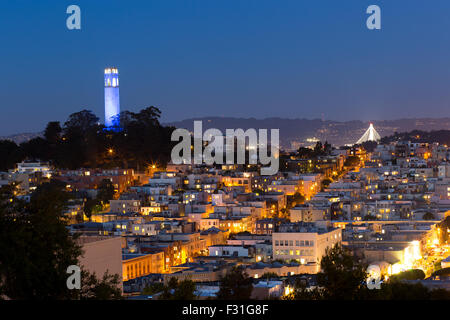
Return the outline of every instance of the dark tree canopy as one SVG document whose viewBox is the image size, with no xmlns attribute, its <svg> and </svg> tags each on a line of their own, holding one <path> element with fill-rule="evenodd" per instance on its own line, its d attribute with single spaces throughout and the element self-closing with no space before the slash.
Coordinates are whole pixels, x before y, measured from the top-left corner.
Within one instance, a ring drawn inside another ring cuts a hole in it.
<svg viewBox="0 0 450 320">
<path fill-rule="evenodd" d="M 105 130 L 104 126 L 99 123 L 99 118 L 89 110 L 83 110 L 70 115 L 63 127 L 57 122 L 53 121 L 48 123 L 43 135 L 25 142 L 18 146 L 13 142 L 0 140 L 0 171 L 5 171 L 14 168 L 15 163 L 25 160 L 35 160 L 50 161 L 52 165 L 62 169 L 76 169 L 84 167 L 95 168 L 115 168 L 113 167 L 144 169 L 152 163 L 157 163 L 164 167 L 169 160 L 172 146 L 171 135 L 174 128 L 161 126 L 159 122 L 161 112 L 158 108 L 151 106 L 136 113 L 125 111 L 119 115 L 121 127 L 116 130 Z"/>
<path fill-rule="evenodd" d="M 18 145 L 12 141 L 8 140 L 0 140 L 0 171 L 7 171 L 8 169 L 12 169 L 17 162 L 21 161 L 23 157 L 21 153 L 22 153 Z"/>
<path fill-rule="evenodd" d="M 58 299 L 105 298 L 112 299 L 117 297 L 121 293 L 117 286 L 117 279 L 107 275 L 100 280 L 94 280 L 88 272 L 84 272 L 82 276 L 82 292 L 68 289 L 66 283 L 68 275 L 67 271 L 68 265 L 79 265 L 79 258 L 82 253 L 81 248 L 70 234 L 66 226 L 64 213 L 69 195 L 65 190 L 65 184 L 55 181 L 50 183 L 45 183 L 38 187 L 32 195 L 29 203 L 25 202 L 14 197 L 15 185 L 10 185 L 0 188 L 0 298 L 41 300 Z"/>
<path fill-rule="evenodd" d="M 241 267 L 233 267 L 221 280 L 219 292 L 217 294 L 217 298 L 220 300 L 246 300 L 250 299 L 253 288 L 252 280 L 245 272 Z"/>
<path fill-rule="evenodd" d="M 178 281 L 174 276 L 169 280 L 168 284 L 162 287 L 162 293 L 159 297 L 159 299 L 164 300 L 192 300 L 196 299 L 196 295 L 194 293 L 196 288 L 195 284 L 192 280 L 186 279 L 187 280 Z"/>
</svg>

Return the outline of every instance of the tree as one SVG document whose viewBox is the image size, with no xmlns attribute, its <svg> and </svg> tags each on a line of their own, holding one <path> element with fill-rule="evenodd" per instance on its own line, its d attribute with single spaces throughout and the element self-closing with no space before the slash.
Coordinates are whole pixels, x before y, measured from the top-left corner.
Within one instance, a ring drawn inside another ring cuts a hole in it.
<svg viewBox="0 0 450 320">
<path fill-rule="evenodd" d="M 239 267 L 233 267 L 221 280 L 219 292 L 217 294 L 217 298 L 220 300 L 249 300 L 253 289 L 252 279 L 245 272 L 243 268 Z"/>
<path fill-rule="evenodd" d="M 50 143 L 55 144 L 59 142 L 61 138 L 62 129 L 59 122 L 58 121 L 54 121 L 48 123 L 44 132 L 44 136 L 48 143 Z"/>
<path fill-rule="evenodd" d="M 363 148 L 368 152 L 373 152 L 377 146 L 379 144 L 375 141 L 367 141 L 362 143 Z"/>
<path fill-rule="evenodd" d="M 328 187 L 332 182 L 332 180 L 327 178 L 323 180 L 322 179 L 321 185 L 322 189 L 328 188 Z"/>
<path fill-rule="evenodd" d="M 83 211 L 85 215 L 89 218 L 93 215 L 91 214 L 95 214 L 101 211 L 103 207 L 98 199 L 94 198 L 96 199 L 87 199 L 84 203 Z"/>
<path fill-rule="evenodd" d="M 40 137 L 38 137 L 22 143 L 20 145 L 21 152 L 28 158 L 32 160 L 48 160 L 49 158 L 49 151 L 48 144 L 46 140 Z"/>
<path fill-rule="evenodd" d="M 13 169 L 16 163 L 22 160 L 23 158 L 20 149 L 15 142 L 8 140 L 0 140 L 0 171 L 6 171 L 9 169 Z"/>
<path fill-rule="evenodd" d="M 266 279 L 268 280 L 272 278 L 279 278 L 278 274 L 277 274 L 273 272 L 268 272 L 264 273 L 261 277 L 261 279 Z"/>
<path fill-rule="evenodd" d="M 289 209 L 295 207 L 296 205 L 303 204 L 305 201 L 305 197 L 301 194 L 298 192 L 295 193 L 295 194 L 291 196 L 287 196 L 287 208 Z"/>
<path fill-rule="evenodd" d="M 364 221 L 377 220 L 377 217 L 369 214 L 368 214 L 364 216 L 363 219 Z"/>
<path fill-rule="evenodd" d="M 340 244 L 337 244 L 331 248 L 327 248 L 324 256 L 321 261 L 321 272 L 319 273 L 317 278 L 319 287 L 323 288 L 322 294 L 325 299 L 344 299 L 351 300 L 358 299 L 358 295 L 361 290 L 366 288 L 365 280 L 367 279 L 366 267 L 355 258 L 348 250 L 343 248 Z"/>
<path fill-rule="evenodd" d="M 360 160 L 359 157 L 355 156 L 350 156 L 345 160 L 344 165 L 346 167 L 354 167 L 359 165 L 360 164 Z"/>
<path fill-rule="evenodd" d="M 164 290 L 164 284 L 159 282 L 155 282 L 145 287 L 142 292 L 143 295 L 152 295 L 156 293 L 158 293 Z"/>
<path fill-rule="evenodd" d="M 4 155 L 0 160 L 0 170 L 5 170 L 13 168 L 15 163 L 27 158 L 39 159 L 49 161 L 58 168 L 71 169 L 77 169 L 83 167 L 91 167 L 114 168 L 118 167 L 127 168 L 131 167 L 138 169 L 147 167 L 149 163 L 157 163 L 163 168 L 169 160 L 172 148 L 175 143 L 171 141 L 171 134 L 175 128 L 162 126 L 159 122 L 161 112 L 158 108 L 151 106 L 136 113 L 125 111 L 119 115 L 121 127 L 116 130 L 104 130 L 104 126 L 99 124 L 99 119 L 92 111 L 84 110 L 71 114 L 62 127 L 59 123 L 54 121 L 48 123 L 44 133 L 44 138 L 39 137 L 22 144 L 18 147 L 15 143 L 0 141 L 0 154 Z M 108 150 L 114 150 L 113 154 Z"/>
<path fill-rule="evenodd" d="M 389 281 L 389 283 L 383 284 L 381 285 L 381 289 L 373 293 L 377 299 L 390 300 L 429 300 L 429 290 L 420 283 L 413 284 L 409 284 L 398 281 Z"/>
<path fill-rule="evenodd" d="M 284 219 L 288 219 L 290 216 L 290 211 L 286 208 L 282 208 L 280 211 L 280 213 L 279 218 Z"/>
<path fill-rule="evenodd" d="M 314 155 L 317 156 L 322 155 L 323 151 L 323 146 L 321 142 L 319 141 L 318 141 L 315 146 L 314 149 Z"/>
<path fill-rule="evenodd" d="M 167 285 L 163 287 L 162 292 L 159 298 L 162 300 L 192 300 L 196 299 L 195 290 L 196 289 L 195 284 L 192 280 L 188 279 L 179 282 L 176 277 L 171 277 Z"/>
<path fill-rule="evenodd" d="M 97 189 L 97 199 L 103 203 L 103 204 L 108 203 L 110 202 L 108 201 L 114 199 L 115 190 L 114 186 L 110 180 L 108 179 L 103 179 L 99 185 Z"/>
<path fill-rule="evenodd" d="M 443 244 L 448 242 L 449 237 L 448 230 L 450 230 L 450 216 L 447 216 L 444 220 L 437 224 L 437 226 L 439 234 L 439 238 L 440 244 Z"/>
<path fill-rule="evenodd" d="M 310 149 L 311 148 L 300 147 L 297 152 L 297 156 L 303 159 L 309 159 L 314 157 L 314 150 Z"/>
<path fill-rule="evenodd" d="M 101 161 L 100 157 L 105 148 L 106 142 L 105 134 L 98 122 L 99 118 L 89 110 L 83 110 L 81 111 L 70 115 L 68 119 L 64 124 L 63 131 L 63 142 L 60 147 L 60 153 L 61 157 L 59 165 L 66 168 L 74 169 L 82 167 L 97 167 L 97 164 Z"/>
<path fill-rule="evenodd" d="M 425 273 L 420 269 L 410 269 L 412 270 L 407 270 L 391 276 L 391 279 L 394 280 L 423 280 L 425 277 Z"/>
<path fill-rule="evenodd" d="M 12 299 L 69 299 L 73 293 L 66 286 L 67 275 L 66 271 L 68 266 L 77 264 L 81 249 L 70 236 L 66 227 L 63 215 L 63 210 L 68 199 L 68 194 L 62 191 L 62 185 L 58 183 L 47 183 L 42 185 L 33 193 L 29 204 L 11 197 L 10 206 L 0 208 L 0 293 Z M 11 191 L 2 188 L 3 197 Z"/>
<path fill-rule="evenodd" d="M 118 274 L 111 275 L 107 271 L 100 280 L 95 273 L 91 273 L 85 270 L 82 270 L 81 277 L 81 282 L 82 286 L 80 291 L 74 291 L 75 295 L 74 298 L 81 300 L 122 300 L 122 293 L 120 288 L 120 284 L 121 280 Z"/>
<path fill-rule="evenodd" d="M 88 132 L 93 128 L 97 127 L 99 119 L 92 111 L 88 110 L 82 110 L 82 111 L 71 114 L 68 119 L 64 124 L 64 134 L 70 134 L 75 132 L 84 133 Z"/>
<path fill-rule="evenodd" d="M 423 215 L 423 219 L 426 220 L 435 220 L 435 217 L 433 213 L 431 212 L 427 212 Z"/>
<path fill-rule="evenodd" d="M 44 132 L 44 136 L 46 143 L 46 159 L 52 161 L 53 164 L 56 165 L 59 163 L 60 159 L 60 152 L 59 154 L 61 139 L 62 129 L 59 122 L 53 121 L 55 122 L 49 122 Z"/>
<path fill-rule="evenodd" d="M 69 290 L 66 284 L 68 265 L 79 265 L 79 258 L 82 253 L 81 247 L 76 243 L 76 237 L 69 235 L 64 214 L 69 196 L 65 189 L 65 184 L 56 181 L 40 185 L 32 195 L 29 203 L 23 201 L 14 197 L 15 185 L 10 185 L 0 188 L 0 297 L 6 297 L 10 299 L 37 299 L 41 300 L 52 299 L 107 298 L 116 298 L 121 290 L 117 288 L 119 279 L 117 275 L 106 275 L 100 280 L 95 280 L 93 275 L 85 272 L 82 276 L 82 283 L 85 291 Z"/>
</svg>

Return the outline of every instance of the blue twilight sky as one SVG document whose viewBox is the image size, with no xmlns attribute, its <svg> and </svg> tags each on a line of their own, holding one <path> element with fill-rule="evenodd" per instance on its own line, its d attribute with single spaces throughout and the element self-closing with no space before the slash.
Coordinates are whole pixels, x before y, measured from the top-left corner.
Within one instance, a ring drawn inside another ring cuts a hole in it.
<svg viewBox="0 0 450 320">
<path fill-rule="evenodd" d="M 119 67 L 121 103 L 122 110 L 136 111 L 148 105 L 159 106 L 163 112 L 162 121 L 171 121 L 200 116 L 323 118 L 331 120 L 369 120 L 411 117 L 450 117 L 450 0 L 399 0 L 393 1 L 367 0 L 197 0 L 135 0 L 131 1 L 97 0 L 17 0 L 0 2 L 0 135 L 43 130 L 48 121 L 57 120 L 64 122 L 68 115 L 84 108 L 92 110 L 103 120 L 103 69 L 108 66 Z M 81 7 L 82 29 L 77 32 L 66 29 L 66 7 L 74 3 Z M 381 7 L 382 30 L 369 31 L 366 27 L 366 7 L 374 3 Z"/>
</svg>

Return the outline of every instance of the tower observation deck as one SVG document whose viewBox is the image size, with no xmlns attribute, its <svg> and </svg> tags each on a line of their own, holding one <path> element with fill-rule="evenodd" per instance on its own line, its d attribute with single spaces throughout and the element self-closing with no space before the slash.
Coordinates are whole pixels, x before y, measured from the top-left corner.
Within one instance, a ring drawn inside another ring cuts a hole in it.
<svg viewBox="0 0 450 320">
<path fill-rule="evenodd" d="M 117 68 L 106 68 L 104 71 L 105 91 L 104 89 L 105 103 L 105 127 L 109 129 L 115 128 L 119 128 L 120 123 L 118 117 L 120 113 L 119 83 L 119 76 Z"/>
</svg>

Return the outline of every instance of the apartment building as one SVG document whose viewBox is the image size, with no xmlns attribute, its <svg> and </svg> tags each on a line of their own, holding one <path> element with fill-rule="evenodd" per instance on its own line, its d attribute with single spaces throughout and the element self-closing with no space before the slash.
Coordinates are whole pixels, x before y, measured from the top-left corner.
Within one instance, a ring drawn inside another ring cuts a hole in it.
<svg viewBox="0 0 450 320">
<path fill-rule="evenodd" d="M 325 253 L 326 249 L 331 247 L 341 242 L 342 238 L 341 229 L 337 229 L 332 227 L 319 227 L 311 223 L 300 223 L 290 223 L 281 225 L 278 230 L 272 234 L 273 256 L 274 260 L 280 259 L 285 261 L 296 260 L 302 264 L 315 263 L 317 266 L 317 271 L 319 271 L 320 262 Z"/>
</svg>

